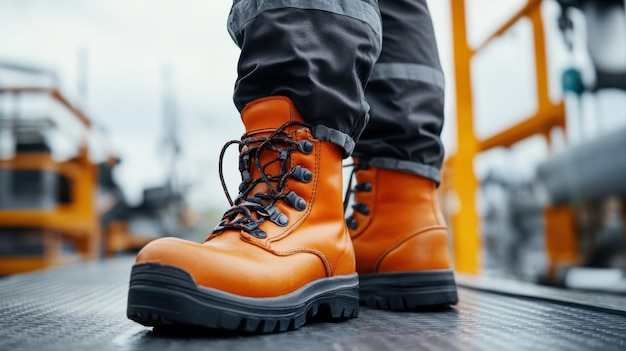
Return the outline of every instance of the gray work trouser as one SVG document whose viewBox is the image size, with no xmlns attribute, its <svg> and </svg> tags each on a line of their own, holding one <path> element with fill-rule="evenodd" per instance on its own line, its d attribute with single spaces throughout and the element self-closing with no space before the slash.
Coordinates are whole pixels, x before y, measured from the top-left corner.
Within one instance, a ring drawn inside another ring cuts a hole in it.
<svg viewBox="0 0 626 351">
<path fill-rule="evenodd" d="M 311 124 L 316 138 L 336 143 L 344 149 L 345 154 L 369 158 L 371 165 L 414 173 L 439 182 L 443 151 L 440 134 L 443 123 L 444 85 L 431 19 L 425 0 L 380 0 L 380 4 L 375 0 L 234 0 L 228 23 L 229 32 L 241 49 L 234 99 L 239 111 L 249 102 L 269 95 L 282 95 L 290 97 L 307 123 Z"/>
</svg>

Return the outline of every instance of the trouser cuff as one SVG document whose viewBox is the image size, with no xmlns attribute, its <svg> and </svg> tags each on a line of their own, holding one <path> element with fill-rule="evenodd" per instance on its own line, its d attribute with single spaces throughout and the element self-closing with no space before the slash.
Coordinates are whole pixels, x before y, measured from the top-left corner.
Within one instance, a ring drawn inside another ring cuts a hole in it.
<svg viewBox="0 0 626 351">
<path fill-rule="evenodd" d="M 441 179 L 440 169 L 433 166 L 411 161 L 380 157 L 368 158 L 363 155 L 355 155 L 353 156 L 367 158 L 369 166 L 371 166 L 404 172 L 424 177 L 434 181 L 439 186 Z"/>
<path fill-rule="evenodd" d="M 343 157 L 346 158 L 350 156 L 354 150 L 355 144 L 354 140 L 349 135 L 342 132 L 338 130 L 327 127 L 323 125 L 317 125 L 312 127 L 312 131 L 313 137 L 319 140 L 330 142 L 337 145 L 343 149 Z"/>
</svg>

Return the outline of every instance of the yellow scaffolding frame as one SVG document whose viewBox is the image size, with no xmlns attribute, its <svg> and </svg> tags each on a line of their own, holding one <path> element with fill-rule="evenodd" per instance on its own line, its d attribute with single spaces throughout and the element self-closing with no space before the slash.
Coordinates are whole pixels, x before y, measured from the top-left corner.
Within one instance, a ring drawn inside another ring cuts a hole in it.
<svg viewBox="0 0 626 351">
<path fill-rule="evenodd" d="M 550 101 L 549 93 L 545 38 L 541 12 L 541 0 L 531 0 L 483 42 L 475 48 L 470 47 L 467 38 L 467 29 L 465 0 L 450 0 L 455 65 L 457 109 L 457 153 L 446 161 L 447 171 L 446 181 L 455 193 L 460 206 L 451 218 L 453 249 L 456 270 L 463 273 L 476 274 L 480 271 L 480 258 L 481 245 L 479 233 L 479 221 L 476 205 L 476 197 L 479 187 L 479 183 L 474 173 L 474 159 L 481 152 L 497 147 L 508 147 L 533 135 L 543 135 L 550 143 L 550 132 L 555 127 L 565 128 L 565 109 L 562 102 L 555 104 Z M 533 25 L 536 83 L 538 107 L 536 113 L 523 121 L 482 141 L 475 135 L 474 122 L 473 97 L 471 87 L 471 61 L 474 55 L 481 51 L 495 39 L 506 32 L 523 17 L 528 17 Z"/>
<path fill-rule="evenodd" d="M 17 256 L 0 256 L 0 275 L 10 274 L 41 269 L 52 266 L 73 262 L 78 259 L 93 260 L 99 257 L 103 244 L 106 256 L 111 257 L 118 251 L 140 248 L 155 238 L 133 234 L 128 231 L 127 221 L 111 223 L 107 228 L 101 228 L 100 215 L 96 206 L 95 191 L 97 187 L 97 168 L 89 156 L 87 141 L 85 137 L 80 143 L 77 156 L 70 160 L 59 162 L 55 160 L 47 153 L 32 153 L 16 155 L 11 159 L 0 161 L 0 169 L 19 170 L 34 170 L 55 172 L 69 179 L 71 190 L 71 201 L 67 204 L 58 204 L 52 208 L 42 209 L 0 209 L 0 228 L 35 228 L 43 232 L 43 254 L 25 257 Z M 57 88 L 33 87 L 12 88 L 0 87 L 0 94 L 14 94 L 40 93 L 50 96 L 53 100 L 66 108 L 88 131 L 92 126 L 92 122 L 83 111 L 71 104 Z M 75 244 L 78 255 L 63 257 L 59 254 L 62 240 L 67 240 Z"/>
<path fill-rule="evenodd" d="M 17 154 L 12 159 L 0 160 L 0 169 L 42 171 L 52 171 L 67 178 L 70 182 L 71 198 L 68 204 L 60 204 L 52 208 L 40 209 L 0 209 L 0 228 L 37 228 L 43 233 L 44 251 L 42 256 L 0 256 L 0 275 L 29 271 L 72 262 L 77 258 L 92 260 L 98 257 L 100 244 L 100 228 L 95 201 L 95 191 L 97 184 L 97 171 L 95 165 L 90 161 L 87 141 L 84 138 L 79 146 L 78 153 L 73 159 L 61 162 L 54 160 L 48 153 L 40 152 Z M 82 111 L 75 107 L 55 88 L 30 87 L 12 88 L 1 87 L 0 94 L 11 94 L 40 93 L 45 94 L 68 109 L 88 130 L 91 126 L 91 122 Z M 59 253 L 62 239 L 74 242 L 79 257 L 61 257 Z"/>
</svg>

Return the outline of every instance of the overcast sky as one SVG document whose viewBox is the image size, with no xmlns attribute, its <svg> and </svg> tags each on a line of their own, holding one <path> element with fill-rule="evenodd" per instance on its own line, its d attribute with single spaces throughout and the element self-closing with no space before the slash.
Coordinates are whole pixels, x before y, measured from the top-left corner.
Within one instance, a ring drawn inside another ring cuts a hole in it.
<svg viewBox="0 0 626 351">
<path fill-rule="evenodd" d="M 84 107 L 91 118 L 104 128 L 111 151 L 120 155 L 123 161 L 116 175 L 131 201 L 138 202 L 143 187 L 162 184 L 166 174 L 163 160 L 162 71 L 165 64 L 171 66 L 183 152 L 180 169 L 184 181 L 194 185 L 190 200 L 196 207 L 227 206 L 217 176 L 217 159 L 221 146 L 230 139 L 238 139 L 244 130 L 231 100 L 238 50 L 226 32 L 226 20 L 230 6 L 230 1 L 194 0 L 0 0 L 0 60 L 30 64 L 58 71 L 62 89 L 73 101 L 77 101 L 78 59 L 81 48 L 87 53 L 88 80 L 87 99 Z M 476 89 L 477 133 L 483 137 L 513 123 L 534 110 L 533 69 L 530 25 L 525 21 L 490 48 L 474 65 L 481 78 L 473 82 Z M 451 34 L 448 1 L 429 1 L 433 17 L 448 88 L 444 140 L 448 150 L 454 150 L 454 73 L 452 69 Z M 509 15 L 524 4 L 525 0 L 468 0 L 470 43 L 477 44 Z M 553 65 L 564 64 L 559 40 L 551 40 L 551 59 Z M 232 171 L 229 175 L 233 190 L 238 182 L 235 170 L 236 153 L 232 152 L 226 168 Z M 556 23 L 551 21 L 547 31 L 556 32 Z M 547 5 L 548 17 L 554 16 L 554 7 Z M 554 97 L 558 99 L 558 84 L 553 84 Z M 506 83 L 516 89 L 501 89 Z"/>
</svg>

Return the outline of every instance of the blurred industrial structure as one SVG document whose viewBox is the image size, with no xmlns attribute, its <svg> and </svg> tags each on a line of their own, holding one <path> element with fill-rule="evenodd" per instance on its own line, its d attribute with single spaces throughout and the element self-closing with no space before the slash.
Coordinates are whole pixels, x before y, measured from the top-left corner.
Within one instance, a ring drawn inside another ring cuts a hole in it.
<svg viewBox="0 0 626 351">
<path fill-rule="evenodd" d="M 562 72 L 563 101 L 552 101 L 549 91 L 547 56 L 549 49 L 546 44 L 541 0 L 531 0 L 480 45 L 472 47 L 467 43 L 465 1 L 451 1 L 456 78 L 458 152 L 447 159 L 442 190 L 453 233 L 453 247 L 457 270 L 468 273 L 482 273 L 509 277 L 562 286 L 626 292 L 624 223 L 626 218 L 626 165 L 626 123 L 609 127 L 610 131 L 592 134 L 588 127 L 601 122 L 591 120 L 583 103 L 584 97 L 595 103 L 593 96 L 606 90 L 618 91 L 626 101 L 626 14 L 623 0 L 586 1 L 582 0 L 559 0 L 558 26 L 565 46 L 571 55 L 582 50 L 590 56 L 593 69 L 592 79 L 586 83 L 580 68 L 573 63 Z M 536 112 L 518 123 L 486 138 L 477 138 L 475 131 L 474 99 L 472 95 L 472 58 L 526 17 L 532 23 L 536 92 Z M 514 179 L 496 171 L 489 171 L 479 180 L 475 173 L 475 162 L 478 154 L 498 148 L 506 149 L 537 135 L 545 138 L 549 152 L 530 180 Z M 626 121 L 626 110 L 613 110 L 614 120 Z M 565 146 L 558 148 L 553 145 L 555 135 L 565 136 Z M 583 17 L 584 21 L 573 21 L 574 16 Z"/>
<path fill-rule="evenodd" d="M 189 226 L 185 201 L 172 171 L 169 182 L 161 187 L 145 189 L 142 203 L 136 206 L 129 206 L 113 175 L 114 168 L 121 162 L 120 158 L 108 153 L 100 135 L 87 115 L 56 88 L 57 80 L 55 73 L 47 70 L 11 63 L 0 62 L 0 275 L 29 271 L 72 262 L 114 256 L 117 252 L 138 249 L 154 238 L 166 235 L 182 235 Z M 169 167 L 174 167 L 179 150 L 174 136 L 170 135 L 165 149 L 175 149 L 170 154 Z M 166 113 L 170 124 L 176 123 L 171 107 Z"/>
</svg>

